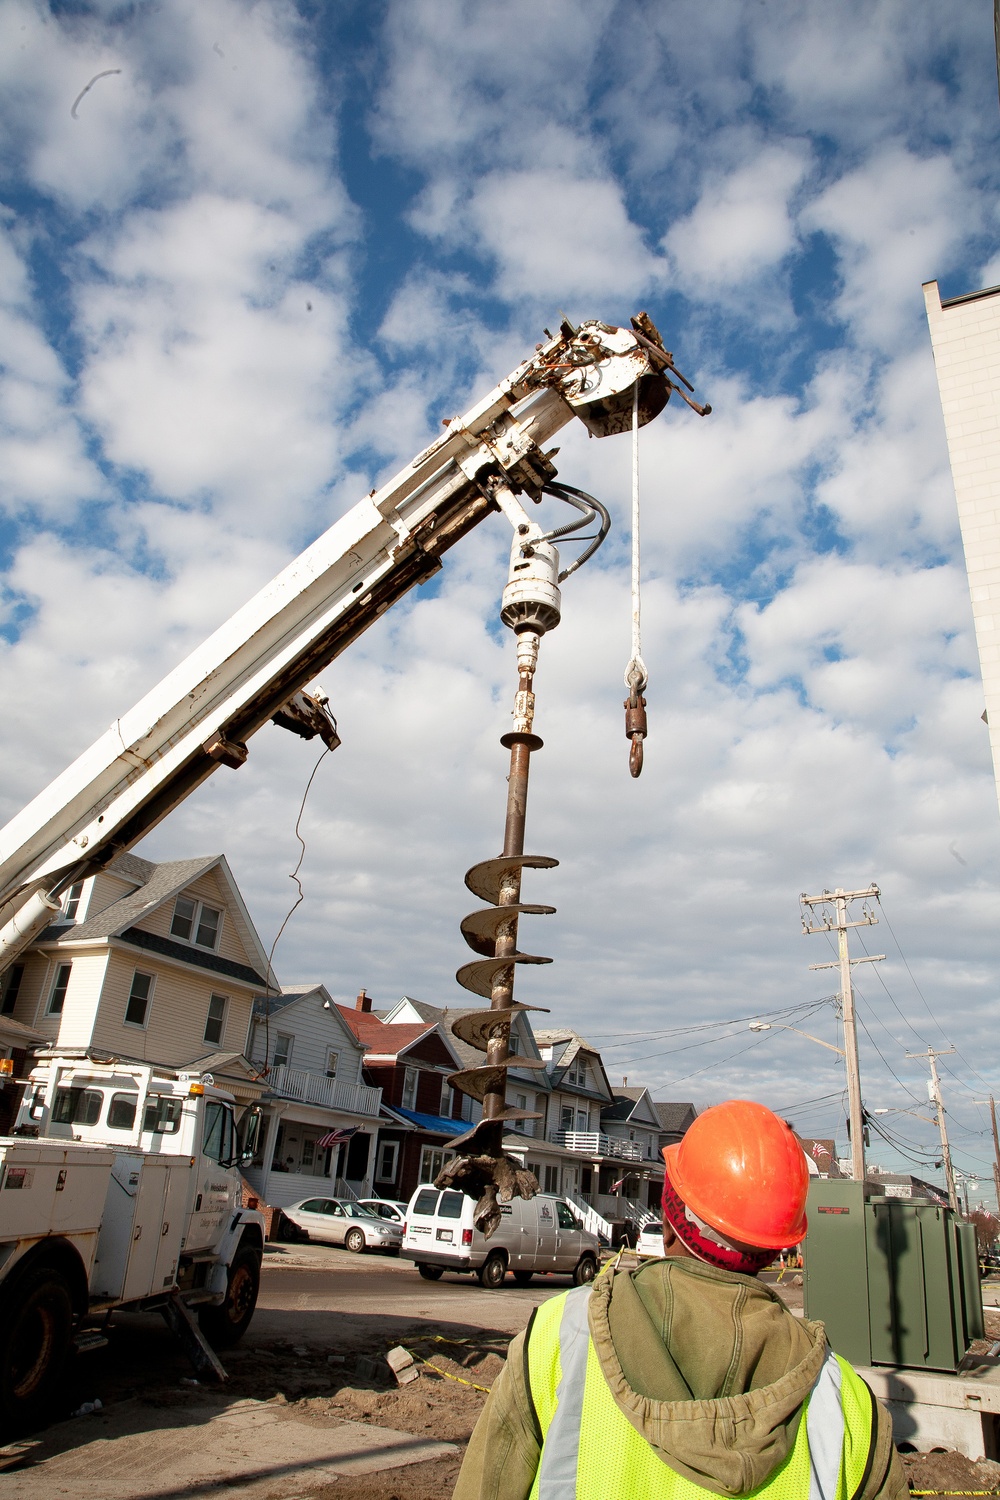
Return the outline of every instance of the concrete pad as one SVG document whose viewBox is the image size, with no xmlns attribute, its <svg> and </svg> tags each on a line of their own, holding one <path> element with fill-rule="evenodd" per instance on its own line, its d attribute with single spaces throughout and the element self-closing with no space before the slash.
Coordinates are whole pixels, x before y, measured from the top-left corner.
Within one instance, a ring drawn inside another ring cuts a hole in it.
<svg viewBox="0 0 1000 1500">
<path fill-rule="evenodd" d="M 0 1464 L 20 1451 L 25 1466 L 0 1472 L 0 1497 L 21 1500 L 196 1500 L 238 1486 L 240 1495 L 259 1500 L 283 1500 L 310 1495 L 314 1488 L 346 1475 L 359 1475 L 439 1458 L 456 1452 L 455 1445 L 363 1423 L 293 1415 L 279 1404 L 245 1400 L 226 1406 L 200 1406 L 168 1411 L 128 1402 L 108 1413 L 115 1429 L 111 1435 L 95 1429 L 93 1417 L 53 1426 L 40 1439 L 0 1449 Z"/>
<path fill-rule="evenodd" d="M 956 1374 L 885 1367 L 857 1368 L 877 1397 L 883 1401 L 892 1416 L 894 1440 L 921 1452 L 942 1448 L 954 1449 L 971 1459 L 997 1458 L 1000 1447 L 1000 1360 L 970 1357 L 969 1367 Z"/>
</svg>

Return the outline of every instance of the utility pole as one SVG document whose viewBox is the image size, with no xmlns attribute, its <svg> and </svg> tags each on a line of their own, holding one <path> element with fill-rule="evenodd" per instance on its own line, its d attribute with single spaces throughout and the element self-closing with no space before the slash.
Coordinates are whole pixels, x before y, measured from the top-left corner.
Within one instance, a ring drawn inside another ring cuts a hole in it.
<svg viewBox="0 0 1000 1500">
<path fill-rule="evenodd" d="M 926 1053 L 914 1054 L 905 1054 L 909 1058 L 925 1059 L 929 1061 L 931 1076 L 929 1087 L 930 1099 L 935 1104 L 941 1141 L 943 1162 L 950 1207 L 956 1214 L 960 1213 L 959 1203 L 948 1138 L 945 1111 L 942 1098 L 936 1060 L 938 1056 L 955 1052 L 954 1048 L 934 1050 L 929 1045 Z"/>
<path fill-rule="evenodd" d="M 885 954 L 854 959 L 850 958 L 847 934 L 849 928 L 878 924 L 867 902 L 880 896 L 879 888 L 873 883 L 869 888 L 859 891 L 825 891 L 819 896 L 800 895 L 800 903 L 809 910 L 802 920 L 803 932 L 807 934 L 836 931 L 838 936 L 838 958 L 836 962 L 809 965 L 811 970 L 840 968 L 840 1002 L 844 1033 L 844 1050 L 847 1078 L 852 1170 L 851 1175 L 855 1181 L 863 1182 L 865 1178 L 864 1128 L 854 996 L 851 974 L 852 964 L 883 961 Z M 857 899 L 864 902 L 861 919 L 849 920 L 848 905 Z"/>
<path fill-rule="evenodd" d="M 992 1094 L 989 1099 L 995 1155 L 993 1170 L 994 1181 L 997 1197 L 998 1214 L 1000 1214 L 1000 1137 L 998 1131 L 996 1107 L 994 1098 Z"/>
</svg>

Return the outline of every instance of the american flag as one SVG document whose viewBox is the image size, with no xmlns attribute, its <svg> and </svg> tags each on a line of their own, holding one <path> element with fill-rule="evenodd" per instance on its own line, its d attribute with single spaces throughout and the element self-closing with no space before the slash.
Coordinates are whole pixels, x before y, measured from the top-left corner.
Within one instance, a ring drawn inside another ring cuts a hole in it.
<svg viewBox="0 0 1000 1500">
<path fill-rule="evenodd" d="M 347 1140 L 355 1134 L 361 1127 L 342 1128 L 329 1132 L 317 1140 L 315 1144 L 317 1149 L 326 1149 Z"/>
</svg>

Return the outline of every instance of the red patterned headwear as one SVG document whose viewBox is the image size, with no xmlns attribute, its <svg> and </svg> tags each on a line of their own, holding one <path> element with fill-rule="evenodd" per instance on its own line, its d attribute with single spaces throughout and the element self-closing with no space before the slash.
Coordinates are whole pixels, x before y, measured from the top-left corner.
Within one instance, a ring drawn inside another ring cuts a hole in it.
<svg viewBox="0 0 1000 1500">
<path fill-rule="evenodd" d="M 663 1216 L 678 1237 L 697 1259 L 724 1270 L 754 1276 L 776 1257 L 773 1249 L 736 1248 L 722 1240 L 710 1227 L 694 1217 L 674 1188 L 668 1170 L 665 1174 L 662 1198 Z"/>
</svg>

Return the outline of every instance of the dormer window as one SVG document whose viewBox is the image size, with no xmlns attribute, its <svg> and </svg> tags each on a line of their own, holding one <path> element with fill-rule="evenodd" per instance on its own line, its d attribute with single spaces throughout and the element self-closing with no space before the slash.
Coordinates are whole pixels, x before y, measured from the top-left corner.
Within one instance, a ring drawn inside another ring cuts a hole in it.
<svg viewBox="0 0 1000 1500">
<path fill-rule="evenodd" d="M 220 910 L 186 896 L 179 896 L 176 900 L 170 928 L 171 935 L 198 946 L 215 951 L 217 947 L 222 914 Z"/>
<path fill-rule="evenodd" d="M 75 920 L 81 901 L 83 890 L 83 881 L 72 883 L 64 898 L 63 907 L 63 914 L 67 920 Z"/>
</svg>

